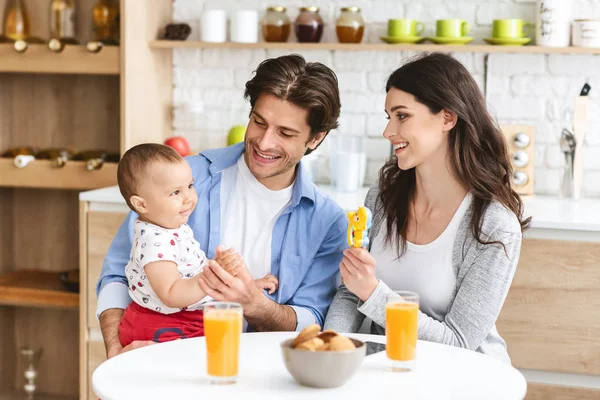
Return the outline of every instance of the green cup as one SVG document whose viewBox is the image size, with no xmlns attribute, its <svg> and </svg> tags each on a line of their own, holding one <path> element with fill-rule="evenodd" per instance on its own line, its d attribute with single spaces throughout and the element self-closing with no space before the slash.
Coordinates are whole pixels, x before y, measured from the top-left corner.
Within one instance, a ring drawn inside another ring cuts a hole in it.
<svg viewBox="0 0 600 400">
<path fill-rule="evenodd" d="M 411 37 L 420 35 L 424 29 L 424 23 L 411 19 L 389 19 L 388 24 L 387 35 L 390 37 Z"/>
<path fill-rule="evenodd" d="M 520 38 L 528 36 L 531 32 L 533 28 L 533 24 L 527 23 L 520 19 L 499 19 L 493 21 L 492 37 L 497 38 Z"/>
<path fill-rule="evenodd" d="M 470 25 L 466 21 L 459 19 L 449 19 L 445 20 L 436 20 L 436 36 L 441 37 L 462 37 L 467 35 L 470 31 Z"/>
</svg>

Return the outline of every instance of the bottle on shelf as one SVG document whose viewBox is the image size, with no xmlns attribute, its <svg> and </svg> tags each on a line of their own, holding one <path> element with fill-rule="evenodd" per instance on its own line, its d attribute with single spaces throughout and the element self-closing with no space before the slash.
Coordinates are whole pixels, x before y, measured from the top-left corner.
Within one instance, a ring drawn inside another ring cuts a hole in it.
<svg viewBox="0 0 600 400">
<path fill-rule="evenodd" d="M 5 151 L 0 157 L 5 158 L 12 158 L 14 165 L 18 168 L 23 168 L 27 166 L 31 162 L 35 160 L 35 156 L 36 150 L 30 147 L 15 147 Z"/>
<path fill-rule="evenodd" d="M 93 36 L 93 40 L 87 44 L 87 49 L 92 52 L 97 52 L 101 50 L 104 45 L 119 45 L 120 34 L 119 17 L 119 5 L 117 1 L 111 0 L 98 0 L 93 8 L 93 25 L 94 29 Z"/>
<path fill-rule="evenodd" d="M 23 0 L 10 0 L 6 5 L 4 17 L 4 36 L 14 41 L 23 40 L 27 39 L 29 35 L 29 17 Z"/>
<path fill-rule="evenodd" d="M 49 49 L 55 52 L 59 52 L 63 50 L 65 45 L 72 44 L 78 44 L 76 37 L 76 16 L 74 0 L 51 0 L 50 15 L 50 40 L 48 44 Z"/>
<path fill-rule="evenodd" d="M 120 154 L 115 152 L 111 152 L 103 150 L 88 150 L 75 154 L 73 160 L 86 162 L 86 169 L 89 171 L 97 170 L 101 169 L 104 163 L 118 163 L 120 159 Z"/>
<path fill-rule="evenodd" d="M 41 160 L 51 160 L 51 166 L 59 168 L 65 166 L 68 160 L 72 159 L 74 155 L 74 152 L 68 149 L 62 148 L 50 148 L 39 151 L 35 155 L 36 159 Z"/>
</svg>

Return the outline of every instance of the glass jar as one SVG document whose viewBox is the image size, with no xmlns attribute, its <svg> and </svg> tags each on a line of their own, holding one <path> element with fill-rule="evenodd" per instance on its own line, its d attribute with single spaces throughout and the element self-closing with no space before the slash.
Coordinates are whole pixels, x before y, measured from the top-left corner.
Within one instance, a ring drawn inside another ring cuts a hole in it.
<svg viewBox="0 0 600 400">
<path fill-rule="evenodd" d="M 360 43 L 362 40 L 364 32 L 364 20 L 361 14 L 361 9 L 358 7 L 352 6 L 354 7 L 347 7 L 341 8 L 341 13 L 336 22 L 336 33 L 340 43 Z"/>
<path fill-rule="evenodd" d="M 300 12 L 295 21 L 295 32 L 299 43 L 300 42 L 309 42 L 318 43 L 321 39 L 323 31 L 323 21 L 319 13 L 319 8 L 314 6 L 308 7 L 301 7 Z"/>
<path fill-rule="evenodd" d="M 287 42 L 290 32 L 291 26 L 291 22 L 286 13 L 286 8 L 281 6 L 276 6 L 272 7 L 268 7 L 263 22 L 263 27 L 262 25 L 264 40 L 267 42 Z"/>
</svg>

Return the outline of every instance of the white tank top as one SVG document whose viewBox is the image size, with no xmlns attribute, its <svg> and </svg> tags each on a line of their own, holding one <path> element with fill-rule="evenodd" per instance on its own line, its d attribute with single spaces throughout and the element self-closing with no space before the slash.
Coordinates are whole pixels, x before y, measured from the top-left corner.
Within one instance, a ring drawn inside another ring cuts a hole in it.
<svg viewBox="0 0 600 400">
<path fill-rule="evenodd" d="M 446 228 L 439 237 L 430 243 L 423 245 L 418 245 L 408 242 L 405 254 L 399 260 L 394 246 L 385 246 L 385 236 L 387 229 L 383 225 L 374 240 L 371 249 L 371 253 L 376 260 L 376 272 L 377 278 L 383 281 L 393 290 L 406 290 L 416 292 L 420 298 L 420 310 L 439 321 L 443 321 L 451 304 L 456 284 L 456 277 L 452 262 L 452 256 L 454 243 L 460 223 L 471 203 L 472 196 L 469 192 L 463 200 Z"/>
</svg>

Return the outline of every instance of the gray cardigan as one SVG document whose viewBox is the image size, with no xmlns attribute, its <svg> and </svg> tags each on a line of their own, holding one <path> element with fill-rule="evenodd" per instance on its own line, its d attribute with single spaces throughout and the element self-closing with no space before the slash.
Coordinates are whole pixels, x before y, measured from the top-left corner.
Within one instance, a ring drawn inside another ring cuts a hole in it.
<svg viewBox="0 0 600 400">
<path fill-rule="evenodd" d="M 485 241 L 501 241 L 507 249 L 499 245 L 482 245 L 472 236 L 469 225 L 472 213 L 470 206 L 461 221 L 453 247 L 452 263 L 457 277 L 456 287 L 450 304 L 443 321 L 439 321 L 419 311 L 419 339 L 475 350 L 510 364 L 505 342 L 498 333 L 495 324 L 508 292 L 515 272 L 520 252 L 522 236 L 520 224 L 515 214 L 497 202 L 492 202 L 484 212 L 481 237 Z M 363 303 L 342 284 L 339 288 L 328 311 L 324 328 L 345 332 L 357 332 L 366 317 L 372 319 L 371 333 L 385 335 L 385 307 L 387 295 L 393 291 L 381 280 L 367 301 Z M 369 236 L 371 244 L 377 235 L 386 232 L 377 183 L 369 190 L 364 204 L 373 212 L 373 221 Z"/>
</svg>

